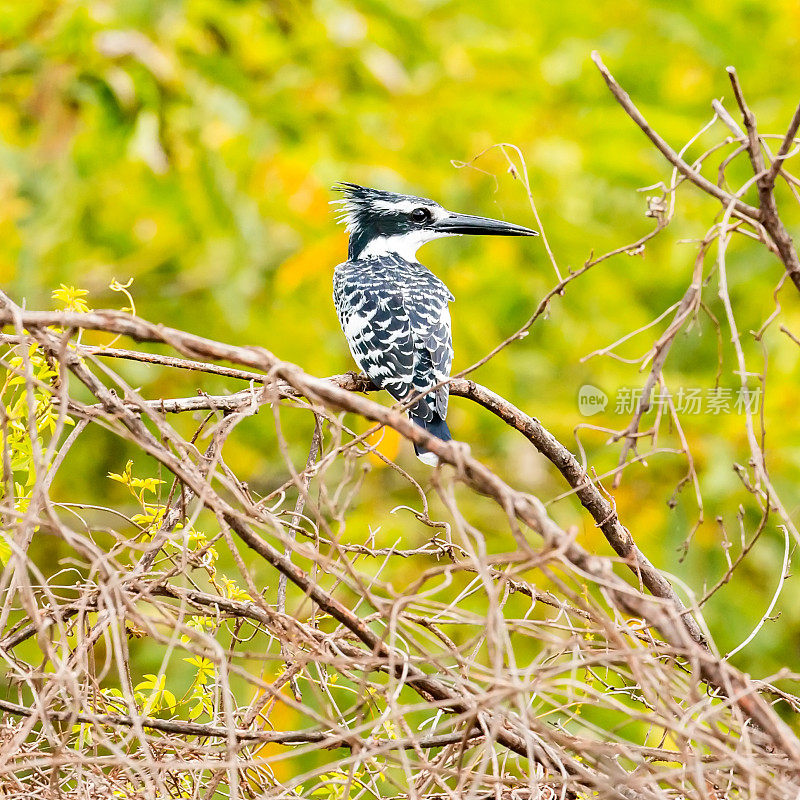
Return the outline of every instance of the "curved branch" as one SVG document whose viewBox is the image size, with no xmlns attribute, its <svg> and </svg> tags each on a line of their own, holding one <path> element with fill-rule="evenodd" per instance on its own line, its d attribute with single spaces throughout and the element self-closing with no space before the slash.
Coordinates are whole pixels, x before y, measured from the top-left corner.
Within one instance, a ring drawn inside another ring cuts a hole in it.
<svg viewBox="0 0 800 800">
<path fill-rule="evenodd" d="M 605 537 L 616 554 L 622 558 L 645 587 L 655 596 L 670 601 L 684 618 L 687 628 L 695 641 L 705 645 L 705 638 L 700 628 L 685 607 L 670 583 L 639 549 L 627 528 L 621 523 L 613 506 L 606 498 L 596 482 L 591 479 L 573 454 L 546 429 L 536 418 L 530 416 L 494 392 L 469 379 L 451 379 L 447 384 L 451 395 L 471 400 L 492 413 L 524 436 L 558 469 Z M 146 401 L 147 407 L 160 413 L 176 413 L 206 410 L 218 410 L 230 413 L 250 404 L 259 405 L 272 402 L 274 394 L 256 389 L 248 389 L 229 395 L 199 395 L 195 397 L 162 399 Z M 354 372 L 323 379 L 336 387 L 351 392 L 371 392 L 379 390 L 368 379 Z M 283 397 L 296 397 L 301 394 L 288 382 L 283 381 L 271 390 Z M 73 409 L 78 413 L 101 412 L 100 405 L 87 408 Z M 180 359 L 172 359 L 169 366 L 179 366 Z M 267 379 L 267 375 L 259 375 L 262 380 Z M 249 379 L 254 373 L 247 373 Z"/>
<path fill-rule="evenodd" d="M 795 113 L 782 143 L 778 156 L 769 169 L 765 168 L 754 116 L 746 104 L 734 68 L 727 68 L 737 102 L 742 113 L 747 133 L 746 148 L 752 164 L 759 194 L 759 208 L 749 205 L 709 180 L 680 157 L 675 151 L 650 125 L 625 91 L 606 67 L 598 53 L 594 51 L 591 57 L 615 98 L 625 111 L 668 161 L 682 174 L 704 192 L 720 201 L 726 208 L 730 207 L 757 228 L 762 227 L 773 241 L 779 257 L 796 288 L 800 291 L 800 259 L 791 237 L 778 213 L 774 193 L 774 180 L 788 152 L 800 122 L 800 106 Z"/>
<path fill-rule="evenodd" d="M 625 91 L 606 67 L 597 51 L 593 51 L 591 57 L 615 98 L 631 118 L 662 154 L 677 170 L 698 187 L 727 206 L 732 204 L 737 211 L 756 224 L 760 218 L 760 210 L 736 198 L 710 181 L 690 166 L 650 125 Z"/>
</svg>

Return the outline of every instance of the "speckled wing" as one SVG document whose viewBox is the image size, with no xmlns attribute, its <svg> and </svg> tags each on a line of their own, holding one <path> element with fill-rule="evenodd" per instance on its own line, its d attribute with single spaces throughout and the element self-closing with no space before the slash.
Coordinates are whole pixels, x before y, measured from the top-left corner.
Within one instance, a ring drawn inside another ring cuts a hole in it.
<svg viewBox="0 0 800 800">
<path fill-rule="evenodd" d="M 354 358 L 359 366 L 376 385 L 388 391 L 395 399 L 404 401 L 410 393 L 419 393 L 448 378 L 453 355 L 448 304 L 453 298 L 446 286 L 423 265 L 403 261 L 393 255 L 342 263 L 334 272 L 334 301 L 342 327 Z M 445 418 L 449 395 L 446 386 L 426 395 L 413 409 L 413 417 L 427 421 Z"/>
<path fill-rule="evenodd" d="M 415 351 L 414 387 L 416 391 L 421 391 L 449 378 L 453 357 L 451 323 L 448 304 L 452 300 L 452 296 L 443 283 L 437 281 L 437 291 L 429 291 L 424 293 L 413 291 L 406 304 L 411 322 Z M 425 397 L 424 401 L 429 410 L 429 414 L 423 414 L 419 403 L 416 413 L 426 419 L 430 419 L 430 412 L 435 412 L 442 420 L 446 418 L 449 395 L 447 386 L 439 388 Z"/>
<path fill-rule="evenodd" d="M 415 350 L 411 332 L 411 322 L 404 306 L 402 292 L 390 286 L 378 287 L 360 286 L 346 280 L 339 280 L 335 285 L 334 299 L 344 333 L 355 361 L 375 385 L 386 390 L 397 400 L 404 400 L 414 387 L 414 370 Z"/>
</svg>

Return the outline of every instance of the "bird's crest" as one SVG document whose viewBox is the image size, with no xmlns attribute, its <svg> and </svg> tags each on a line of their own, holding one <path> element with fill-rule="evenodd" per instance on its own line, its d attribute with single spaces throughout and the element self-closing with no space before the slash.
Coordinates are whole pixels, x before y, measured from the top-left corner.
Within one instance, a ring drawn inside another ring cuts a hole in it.
<svg viewBox="0 0 800 800">
<path fill-rule="evenodd" d="M 332 187 L 333 191 L 343 194 L 342 198 L 330 202 L 337 207 L 336 212 L 338 222 L 346 226 L 346 230 L 350 233 L 358 232 L 363 226 L 363 221 L 367 215 L 382 212 L 407 212 L 418 205 L 433 206 L 438 205 L 429 199 L 361 186 L 350 182 L 339 182 Z"/>
</svg>

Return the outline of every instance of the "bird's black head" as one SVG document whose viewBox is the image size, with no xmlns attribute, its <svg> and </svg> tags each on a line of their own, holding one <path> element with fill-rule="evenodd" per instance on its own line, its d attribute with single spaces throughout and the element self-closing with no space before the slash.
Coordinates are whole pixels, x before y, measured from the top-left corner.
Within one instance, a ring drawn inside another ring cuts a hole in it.
<svg viewBox="0 0 800 800">
<path fill-rule="evenodd" d="M 429 199 L 370 188 L 343 182 L 333 188 L 345 196 L 338 202 L 341 206 L 340 220 L 345 222 L 350 235 L 349 260 L 390 253 L 394 253 L 408 261 L 414 261 L 417 249 L 427 242 L 444 236 L 470 234 L 521 236 L 537 236 L 537 231 L 497 220 L 449 212 L 436 202 Z"/>
</svg>

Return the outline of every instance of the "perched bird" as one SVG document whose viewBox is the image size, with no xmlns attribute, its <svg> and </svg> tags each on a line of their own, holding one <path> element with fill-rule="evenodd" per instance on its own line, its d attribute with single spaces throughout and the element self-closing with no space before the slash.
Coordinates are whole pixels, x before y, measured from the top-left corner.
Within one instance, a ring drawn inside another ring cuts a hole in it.
<svg viewBox="0 0 800 800">
<path fill-rule="evenodd" d="M 449 395 L 447 385 L 428 391 L 449 378 L 453 354 L 449 303 L 455 299 L 445 284 L 415 258 L 419 246 L 444 236 L 465 235 L 537 236 L 534 230 L 498 220 L 450 212 L 430 199 L 369 188 L 346 182 L 333 187 L 345 196 L 338 201 L 349 236 L 348 260 L 335 267 L 332 299 L 355 362 L 374 384 L 401 402 L 423 394 L 408 410 L 412 421 L 446 442 L 452 438 L 445 419 Z M 415 444 L 415 452 L 422 462 L 435 466 L 438 460 L 432 452 Z"/>
</svg>

